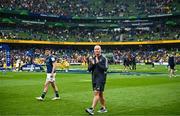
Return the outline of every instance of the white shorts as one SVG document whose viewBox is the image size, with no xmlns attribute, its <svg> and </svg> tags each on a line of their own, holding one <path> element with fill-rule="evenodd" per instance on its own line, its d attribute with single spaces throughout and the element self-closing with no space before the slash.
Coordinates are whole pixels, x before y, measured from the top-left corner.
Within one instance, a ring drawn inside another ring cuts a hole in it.
<svg viewBox="0 0 180 116">
<path fill-rule="evenodd" d="M 51 73 L 47 73 L 46 81 L 55 82 L 55 79 L 56 73 L 54 73 L 53 77 L 51 77 Z"/>
</svg>

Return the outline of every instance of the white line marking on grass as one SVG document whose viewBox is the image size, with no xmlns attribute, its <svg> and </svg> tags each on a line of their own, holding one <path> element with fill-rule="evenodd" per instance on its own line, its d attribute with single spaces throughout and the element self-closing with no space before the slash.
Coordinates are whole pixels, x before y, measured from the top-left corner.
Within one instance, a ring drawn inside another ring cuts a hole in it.
<svg viewBox="0 0 180 116">
<path fill-rule="evenodd" d="M 9 75 L 3 74 L 4 75 L 0 75 L 2 77 L 13 77 L 13 75 Z"/>
<path fill-rule="evenodd" d="M 91 82 L 91 80 L 80 80 L 80 82 Z"/>
</svg>

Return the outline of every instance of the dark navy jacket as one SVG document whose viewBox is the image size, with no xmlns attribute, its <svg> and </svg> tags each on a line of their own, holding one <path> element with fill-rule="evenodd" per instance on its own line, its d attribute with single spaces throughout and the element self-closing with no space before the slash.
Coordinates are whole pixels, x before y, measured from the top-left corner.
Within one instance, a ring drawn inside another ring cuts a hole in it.
<svg viewBox="0 0 180 116">
<path fill-rule="evenodd" d="M 95 83 L 104 83 L 106 80 L 106 73 L 108 72 L 106 72 L 108 68 L 108 61 L 104 56 L 100 55 L 98 58 L 99 62 L 97 64 L 96 62 L 96 58 L 94 57 L 91 59 L 94 60 L 95 64 L 93 64 L 89 63 L 88 67 L 88 71 L 91 72 L 92 72 L 92 82 Z"/>
</svg>

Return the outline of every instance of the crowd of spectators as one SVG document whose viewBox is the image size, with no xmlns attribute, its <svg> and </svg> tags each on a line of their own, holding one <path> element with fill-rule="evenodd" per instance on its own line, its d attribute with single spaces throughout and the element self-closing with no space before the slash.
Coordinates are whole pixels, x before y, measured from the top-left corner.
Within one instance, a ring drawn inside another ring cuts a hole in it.
<svg viewBox="0 0 180 116">
<path fill-rule="evenodd" d="M 165 26 L 163 27 L 147 30 L 125 30 L 105 29 L 83 29 L 77 28 L 72 29 L 54 28 L 48 28 L 48 29 L 41 27 L 36 27 L 32 28 L 28 27 L 23 27 L 25 28 L 19 27 L 14 28 L 2 27 L 0 29 L 0 38 L 6 40 L 10 39 L 15 40 L 30 40 L 49 41 L 69 42 L 111 42 L 138 41 L 145 41 L 164 40 L 176 40 L 180 39 L 180 29 L 178 28 L 169 28 Z"/>
<path fill-rule="evenodd" d="M 100 17 L 112 17 L 129 16 L 148 15 L 167 14 L 178 11 L 178 7 L 176 7 L 177 1 L 173 0 L 0 0 L 0 8 L 5 9 L 12 10 L 26 10 L 31 13 L 61 16 Z M 180 31 L 179 27 L 168 27 L 164 24 L 165 25 L 154 26 L 147 30 L 145 29 L 128 29 L 130 28 L 113 29 L 105 28 L 107 29 L 75 28 L 49 28 L 41 26 L 38 27 L 28 26 L 21 27 L 20 25 L 14 28 L 6 26 L 4 27 L 0 26 L 0 39 L 4 39 L 6 40 L 10 39 L 15 40 L 26 40 L 55 41 L 64 42 L 68 41 L 77 42 L 99 42 L 134 41 L 142 41 L 165 40 L 169 39 L 174 40 L 180 39 Z M 110 50 L 104 49 L 103 53 L 110 55 L 109 58 L 114 63 L 118 63 L 122 62 L 124 57 L 136 56 L 136 60 L 138 63 L 153 62 L 161 62 L 159 61 L 167 62 L 168 54 L 170 52 L 164 49 L 160 49 L 155 51 L 151 50 L 146 51 L 140 50 L 136 50 L 135 52 L 131 52 L 123 50 Z M 67 49 L 56 49 L 53 53 L 58 57 L 59 61 L 66 59 L 70 63 L 81 63 L 86 62 L 88 56 L 92 54 L 92 51 L 87 50 Z M 29 49 L 11 49 L 11 61 L 13 65 L 19 58 L 23 63 L 27 63 L 31 61 L 31 60 L 27 53 Z M 34 57 L 34 61 L 36 61 L 40 64 L 44 64 L 44 49 L 33 49 Z M 0 53 L 0 61 L 5 63 L 5 52 L 1 50 Z M 180 55 L 177 51 L 177 62 L 180 62 Z"/>
<path fill-rule="evenodd" d="M 110 17 L 115 16 L 117 17 L 122 16 L 143 15 L 148 15 L 163 14 L 172 13 L 172 12 L 177 10 L 176 6 L 175 6 L 171 4 L 175 1 L 173 0 L 124 0 L 1 0 L 0 3 L 0 7 L 3 8 L 8 8 L 9 10 L 13 10 L 18 9 L 27 10 L 32 13 L 45 14 L 50 15 L 54 15 L 61 16 L 59 15 L 68 16 L 75 16 L 92 17 L 96 17 L 105 16 Z"/>
<path fill-rule="evenodd" d="M 136 61 L 136 63 L 153 63 L 151 62 L 163 64 L 163 62 L 166 62 L 167 64 L 168 59 L 168 55 L 174 52 L 176 55 L 176 63 L 180 63 L 180 53 L 177 48 L 172 51 L 169 51 L 165 49 L 151 50 L 146 50 L 138 49 L 132 52 L 133 51 L 127 50 L 122 50 L 115 48 L 117 49 L 103 49 L 102 53 L 108 58 L 109 63 L 116 64 L 122 63 L 124 59 L 125 58 L 132 59 L 130 58 L 135 57 Z M 33 57 L 33 63 L 34 62 L 41 65 L 44 65 L 45 61 L 44 63 L 46 57 L 44 53 L 45 50 L 42 48 L 34 48 L 30 49 L 24 48 L 25 49 L 19 48 L 14 48 L 16 49 L 12 49 L 10 53 L 11 55 L 11 64 L 14 64 L 14 66 L 19 59 L 22 62 L 21 65 L 24 64 L 31 62 L 32 62 L 31 58 L 32 59 Z M 69 48 L 67 49 L 63 48 L 59 49 L 55 48 L 57 49 L 52 49 L 52 53 L 58 58 L 58 63 L 62 62 L 62 60 L 66 60 L 67 62 L 71 64 L 76 63 L 83 64 L 87 63 L 87 60 L 89 56 L 92 56 L 93 52 L 93 50 L 85 49 L 77 49 Z M 1 50 L 0 53 L 0 59 L 1 63 L 6 61 L 5 51 Z"/>
<path fill-rule="evenodd" d="M 179 52 L 175 52 L 175 50 L 170 52 L 170 51 L 165 50 L 167 49 L 159 49 L 155 51 L 153 50 L 137 50 L 133 52 L 129 52 L 124 50 L 120 50 L 116 49 L 118 50 L 113 50 L 113 59 L 114 63 L 124 62 L 123 61 L 124 57 L 125 57 L 131 60 L 134 57 L 136 57 L 136 62 L 139 63 L 158 63 L 162 64 L 164 62 L 168 63 L 166 62 L 168 62 L 168 58 L 169 54 L 176 53 L 176 62 L 179 63 L 180 63 L 180 56 Z"/>
<path fill-rule="evenodd" d="M 136 4 L 135 3 L 136 9 L 137 9 L 139 13 L 143 15 L 144 14 L 152 15 L 157 14 L 167 14 L 172 13 L 172 12 L 177 10 L 176 6 L 170 5 L 174 0 L 138 0 Z"/>
</svg>

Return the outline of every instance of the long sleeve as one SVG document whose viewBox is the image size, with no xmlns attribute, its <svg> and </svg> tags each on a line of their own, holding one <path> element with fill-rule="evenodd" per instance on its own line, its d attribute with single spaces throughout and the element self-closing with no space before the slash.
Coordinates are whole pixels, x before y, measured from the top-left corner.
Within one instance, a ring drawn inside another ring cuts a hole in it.
<svg viewBox="0 0 180 116">
<path fill-rule="evenodd" d="M 101 62 L 97 63 L 98 66 L 101 70 L 106 71 L 107 71 L 108 67 L 108 60 L 105 58 L 103 58 Z"/>
<path fill-rule="evenodd" d="M 90 72 L 94 69 L 94 65 L 92 64 L 88 64 L 88 71 Z"/>
</svg>

